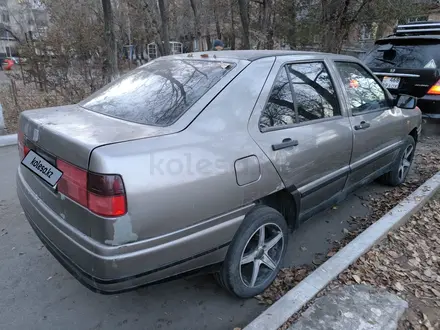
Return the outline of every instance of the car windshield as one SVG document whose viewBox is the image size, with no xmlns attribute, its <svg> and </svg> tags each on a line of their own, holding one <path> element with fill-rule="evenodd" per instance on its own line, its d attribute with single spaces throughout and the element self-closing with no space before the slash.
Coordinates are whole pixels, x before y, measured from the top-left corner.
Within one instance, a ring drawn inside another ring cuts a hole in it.
<svg viewBox="0 0 440 330">
<path fill-rule="evenodd" d="M 397 68 L 418 69 L 429 68 L 433 69 L 440 68 L 440 43 L 435 44 L 421 41 L 406 43 L 399 42 L 394 42 L 377 45 L 365 56 L 364 61 L 370 68 Z"/>
<path fill-rule="evenodd" d="M 79 105 L 86 109 L 121 119 L 142 124 L 161 126 L 168 126 L 174 123 L 182 115 L 200 98 L 211 88 L 232 68 L 233 64 L 213 61 L 195 60 L 159 60 L 147 65 L 136 69 L 93 94 Z"/>
</svg>

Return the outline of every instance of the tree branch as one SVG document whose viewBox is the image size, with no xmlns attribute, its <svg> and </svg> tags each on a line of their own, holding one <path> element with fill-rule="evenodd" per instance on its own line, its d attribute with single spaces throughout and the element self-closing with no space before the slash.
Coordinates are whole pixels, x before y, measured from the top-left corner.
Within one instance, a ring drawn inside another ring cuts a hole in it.
<svg viewBox="0 0 440 330">
<path fill-rule="evenodd" d="M 8 32 L 14 40 L 15 40 L 20 43 L 21 43 L 20 37 L 19 39 L 17 36 L 10 30 L 12 29 L 7 28 L 5 25 L 0 23 L 0 32 Z"/>
</svg>

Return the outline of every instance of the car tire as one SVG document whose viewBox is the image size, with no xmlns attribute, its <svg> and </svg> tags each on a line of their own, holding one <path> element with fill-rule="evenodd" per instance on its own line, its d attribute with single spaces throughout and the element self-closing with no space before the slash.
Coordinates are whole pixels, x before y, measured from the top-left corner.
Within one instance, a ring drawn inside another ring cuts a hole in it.
<svg viewBox="0 0 440 330">
<path fill-rule="evenodd" d="M 276 210 L 270 207 L 263 205 L 259 205 L 249 212 L 246 216 L 234 237 L 230 245 L 225 259 L 219 272 L 214 275 L 221 286 L 239 298 L 250 298 L 263 292 L 273 281 L 276 277 L 279 271 L 287 249 L 288 237 L 288 229 L 286 221 L 282 215 Z"/>
<path fill-rule="evenodd" d="M 398 186 L 404 182 L 411 167 L 414 157 L 416 144 L 414 139 L 412 136 L 408 135 L 405 142 L 398 155 L 391 171 L 387 173 L 380 178 L 380 182 L 387 185 L 392 186 Z"/>
</svg>

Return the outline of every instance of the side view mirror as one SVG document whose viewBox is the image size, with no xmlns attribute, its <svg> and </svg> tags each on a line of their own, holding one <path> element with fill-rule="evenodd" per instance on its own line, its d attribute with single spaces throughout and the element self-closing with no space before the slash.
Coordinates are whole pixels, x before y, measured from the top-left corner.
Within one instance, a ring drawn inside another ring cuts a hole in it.
<svg viewBox="0 0 440 330">
<path fill-rule="evenodd" d="M 398 95 L 395 100 L 395 106 L 396 106 L 402 109 L 406 109 L 410 110 L 415 109 L 415 108 L 417 105 L 417 98 L 412 96 L 406 95 Z"/>
</svg>

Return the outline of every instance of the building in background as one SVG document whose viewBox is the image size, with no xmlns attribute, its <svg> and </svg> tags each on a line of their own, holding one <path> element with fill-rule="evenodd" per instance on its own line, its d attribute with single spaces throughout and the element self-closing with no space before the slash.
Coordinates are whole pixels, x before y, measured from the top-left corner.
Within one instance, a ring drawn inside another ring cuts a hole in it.
<svg viewBox="0 0 440 330">
<path fill-rule="evenodd" d="M 24 42 L 30 31 L 32 35 L 38 36 L 46 32 L 48 24 L 48 16 L 47 12 L 41 4 L 36 0 L 0 0 L 0 58 L 12 56 L 18 56 L 18 46 L 20 42 Z"/>
</svg>

